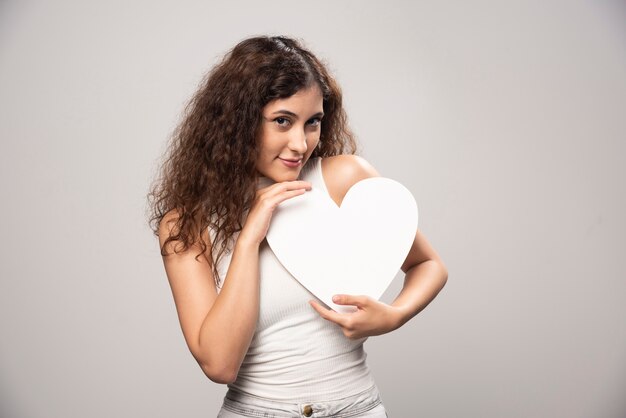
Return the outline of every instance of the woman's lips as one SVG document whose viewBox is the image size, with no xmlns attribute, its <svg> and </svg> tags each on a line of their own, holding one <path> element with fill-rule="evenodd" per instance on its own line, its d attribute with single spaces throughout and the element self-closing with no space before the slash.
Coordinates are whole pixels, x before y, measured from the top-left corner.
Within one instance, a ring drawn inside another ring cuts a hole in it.
<svg viewBox="0 0 626 418">
<path fill-rule="evenodd" d="M 294 161 L 288 160 L 283 159 L 279 157 L 279 158 L 283 163 L 286 166 L 290 168 L 294 168 L 300 166 L 302 159 Z"/>
</svg>

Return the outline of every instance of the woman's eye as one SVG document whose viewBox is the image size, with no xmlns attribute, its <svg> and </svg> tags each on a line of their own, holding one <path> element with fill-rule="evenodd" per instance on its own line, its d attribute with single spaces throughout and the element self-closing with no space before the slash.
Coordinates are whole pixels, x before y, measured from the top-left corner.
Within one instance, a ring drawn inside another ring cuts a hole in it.
<svg viewBox="0 0 626 418">
<path fill-rule="evenodd" d="M 288 126 L 289 122 L 290 121 L 286 118 L 282 117 L 279 117 L 274 120 L 279 126 L 284 127 Z"/>
<path fill-rule="evenodd" d="M 321 118 L 314 118 L 308 121 L 311 126 L 318 126 L 321 122 Z"/>
</svg>

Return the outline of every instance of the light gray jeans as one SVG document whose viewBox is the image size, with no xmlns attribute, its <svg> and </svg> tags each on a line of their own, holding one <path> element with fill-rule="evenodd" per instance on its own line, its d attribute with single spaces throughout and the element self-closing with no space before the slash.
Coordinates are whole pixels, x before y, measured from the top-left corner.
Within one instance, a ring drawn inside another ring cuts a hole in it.
<svg viewBox="0 0 626 418">
<path fill-rule="evenodd" d="M 284 418 L 288 417 L 307 418 L 345 418 L 349 417 L 388 418 L 377 387 L 373 385 L 370 389 L 349 397 L 333 400 L 295 403 L 281 402 L 246 394 L 229 389 L 224 397 L 223 404 L 216 418 L 237 418 L 246 417 L 269 418 Z"/>
</svg>

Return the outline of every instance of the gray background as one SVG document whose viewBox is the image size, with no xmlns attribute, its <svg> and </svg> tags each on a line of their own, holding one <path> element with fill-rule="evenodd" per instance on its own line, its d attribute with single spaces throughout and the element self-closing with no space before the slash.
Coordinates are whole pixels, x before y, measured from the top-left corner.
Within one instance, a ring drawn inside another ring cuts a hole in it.
<svg viewBox="0 0 626 418">
<path fill-rule="evenodd" d="M 328 1 L 302 2 L 6 1 L 0 2 L 0 166 L 2 232 L 0 274 L 0 413 L 1 417 L 210 417 L 216 414 L 226 387 L 207 380 L 185 346 L 156 242 L 145 222 L 145 194 L 180 112 L 202 76 L 226 50 L 245 37 L 258 34 L 286 34 L 300 38 L 329 65 L 343 87 L 349 117 L 367 158 L 383 175 L 400 181 L 414 193 L 420 209 L 420 227 L 447 264 L 450 275 L 447 286 L 429 307 L 398 331 L 366 341 L 368 359 L 391 417 L 591 417 L 622 418 L 626 416 L 626 287 L 624 271 L 625 223 L 626 4 L 616 1 L 424 1 L 416 2 Z M 382 299 L 389 303 L 402 286 L 400 274 Z"/>
</svg>

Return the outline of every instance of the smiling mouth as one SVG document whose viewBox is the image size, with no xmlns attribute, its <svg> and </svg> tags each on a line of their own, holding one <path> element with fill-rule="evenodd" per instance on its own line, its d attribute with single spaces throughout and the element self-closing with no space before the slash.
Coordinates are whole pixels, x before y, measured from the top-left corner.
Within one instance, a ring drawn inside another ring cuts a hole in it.
<svg viewBox="0 0 626 418">
<path fill-rule="evenodd" d="M 283 164 L 285 166 L 291 169 L 293 169 L 301 167 L 303 159 L 293 160 L 284 159 L 279 157 L 279 158 Z"/>
</svg>

